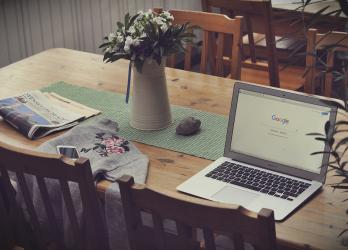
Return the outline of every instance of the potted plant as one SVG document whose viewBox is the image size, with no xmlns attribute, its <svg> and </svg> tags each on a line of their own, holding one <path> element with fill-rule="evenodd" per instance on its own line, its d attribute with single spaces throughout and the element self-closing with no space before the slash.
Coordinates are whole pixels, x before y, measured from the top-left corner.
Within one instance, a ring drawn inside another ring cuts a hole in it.
<svg viewBox="0 0 348 250">
<path fill-rule="evenodd" d="M 334 124 L 330 124 L 328 121 L 325 125 L 325 134 L 315 133 L 315 132 L 307 134 L 310 136 L 314 136 L 314 139 L 321 141 L 330 145 L 330 152 L 313 152 L 312 155 L 329 153 L 331 157 L 329 164 L 328 162 L 329 171 L 334 171 L 338 181 L 334 183 L 329 183 L 334 190 L 338 189 L 348 193 L 348 159 L 347 155 L 348 149 L 348 121 L 338 121 Z M 348 58 L 347 53 L 341 52 L 335 55 L 339 61 L 334 68 L 330 68 L 323 59 L 329 50 L 333 50 L 344 47 L 339 41 L 328 45 L 324 47 L 322 53 L 311 55 L 316 57 L 317 64 L 315 66 L 319 73 L 317 80 L 322 82 L 325 78 L 326 74 L 333 74 L 334 87 L 339 90 L 335 97 L 340 98 L 342 102 L 334 100 L 324 100 L 324 102 L 329 102 L 337 106 L 342 114 L 347 115 L 348 107 L 347 103 L 348 81 L 347 74 Z M 329 15 L 338 15 L 342 13 L 348 16 L 348 0 L 338 0 L 340 8 L 323 14 L 329 7 L 325 6 L 312 15 L 310 18 L 306 18 L 304 13 L 307 6 L 317 1 L 309 0 L 302 0 L 302 3 L 299 14 L 302 21 L 303 29 L 298 31 L 305 37 L 308 29 L 318 26 L 318 24 L 325 23 L 325 18 Z M 301 52 L 301 49 L 306 48 L 306 40 L 304 43 L 300 43 L 292 52 L 289 57 L 295 57 L 300 60 L 308 53 L 304 52 Z M 336 26 L 332 24 L 327 34 L 335 30 Z M 334 126 L 333 133 L 329 135 L 330 126 Z M 347 232 L 348 229 L 344 229 L 339 235 L 340 236 Z M 308 69 L 304 73 L 303 77 L 308 73 Z M 294 60 L 290 60 L 290 64 L 294 62 Z M 346 23 L 346 29 L 348 28 L 348 23 Z M 326 23 L 327 28 L 330 24 Z M 347 199 L 343 201 L 348 201 L 348 197 Z M 291 37 L 293 34 L 289 34 Z"/>
<path fill-rule="evenodd" d="M 180 25 L 173 24 L 174 17 L 167 11 L 155 12 L 151 10 L 146 12 L 140 11 L 135 16 L 126 15 L 123 23 L 117 22 L 117 30 L 104 38 L 105 42 L 99 46 L 103 49 L 105 62 L 113 62 L 122 58 L 130 60 L 126 98 L 127 104 L 129 98 L 131 78 L 131 71 L 133 67 L 133 90 L 131 116 L 130 124 L 135 128 L 143 130 L 155 130 L 165 128 L 171 124 L 171 116 L 166 84 L 165 70 L 164 70 L 166 58 L 171 54 L 184 51 L 184 43 L 192 41 L 193 34 L 188 31 L 188 24 Z"/>
</svg>

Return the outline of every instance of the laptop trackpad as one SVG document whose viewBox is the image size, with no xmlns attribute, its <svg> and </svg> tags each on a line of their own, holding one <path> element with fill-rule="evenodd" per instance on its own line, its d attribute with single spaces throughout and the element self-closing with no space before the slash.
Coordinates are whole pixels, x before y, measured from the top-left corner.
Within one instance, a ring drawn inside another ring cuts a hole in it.
<svg viewBox="0 0 348 250">
<path fill-rule="evenodd" d="M 255 200 L 259 195 L 236 188 L 230 187 L 231 186 L 226 186 L 212 196 L 212 199 L 223 202 L 227 203 L 231 203 L 245 206 L 249 204 Z"/>
</svg>

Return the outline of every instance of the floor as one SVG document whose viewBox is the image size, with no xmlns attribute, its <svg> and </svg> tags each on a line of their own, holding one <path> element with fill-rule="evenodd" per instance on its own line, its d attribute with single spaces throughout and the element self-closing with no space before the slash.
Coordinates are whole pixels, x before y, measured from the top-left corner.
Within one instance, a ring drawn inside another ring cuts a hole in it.
<svg viewBox="0 0 348 250">
<path fill-rule="evenodd" d="M 283 65 L 279 66 L 280 71 L 279 75 L 280 79 L 280 87 L 283 88 L 293 90 L 301 90 L 304 83 L 303 72 L 304 74 L 304 67 L 296 66 L 290 66 L 284 69 L 282 69 Z M 242 68 L 241 80 L 253 83 L 258 83 L 264 85 L 269 85 L 269 81 L 268 72 L 264 71 L 247 68 Z"/>
</svg>

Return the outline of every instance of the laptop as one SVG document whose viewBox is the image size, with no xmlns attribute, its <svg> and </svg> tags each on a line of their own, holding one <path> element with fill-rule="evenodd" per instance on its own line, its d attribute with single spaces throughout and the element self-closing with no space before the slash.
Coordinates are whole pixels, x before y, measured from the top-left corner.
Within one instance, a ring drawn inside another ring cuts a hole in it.
<svg viewBox="0 0 348 250">
<path fill-rule="evenodd" d="M 178 191 L 215 201 L 236 204 L 240 205 L 252 211 L 257 212 L 263 208 L 273 209 L 276 221 L 281 221 L 324 185 L 330 154 L 311 154 L 314 152 L 330 150 L 330 146 L 312 136 L 307 133 L 318 133 L 325 134 L 325 126 L 326 122 L 335 123 L 337 110 L 335 106 L 316 97 L 299 94 L 261 86 L 237 82 L 234 87 L 224 151 L 224 156 L 218 159 L 177 187 Z M 330 126 L 328 134 L 332 134 L 333 126 Z"/>
</svg>

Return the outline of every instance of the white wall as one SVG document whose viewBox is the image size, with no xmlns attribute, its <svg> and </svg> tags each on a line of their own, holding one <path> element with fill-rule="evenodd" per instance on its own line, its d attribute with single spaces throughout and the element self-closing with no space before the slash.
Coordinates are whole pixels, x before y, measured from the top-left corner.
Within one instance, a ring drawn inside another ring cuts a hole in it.
<svg viewBox="0 0 348 250">
<path fill-rule="evenodd" d="M 201 10 L 201 0 L 0 0 L 0 67 L 2 67 L 26 57 L 44 50 L 55 47 L 63 47 L 97 53 L 101 53 L 98 47 L 102 41 L 102 37 L 108 34 L 116 25 L 117 21 L 123 20 L 125 13 L 129 12 L 134 14 L 139 10 L 146 10 L 153 7 L 162 7 L 166 9 L 178 8 L 179 9 L 190 9 Z"/>
</svg>

